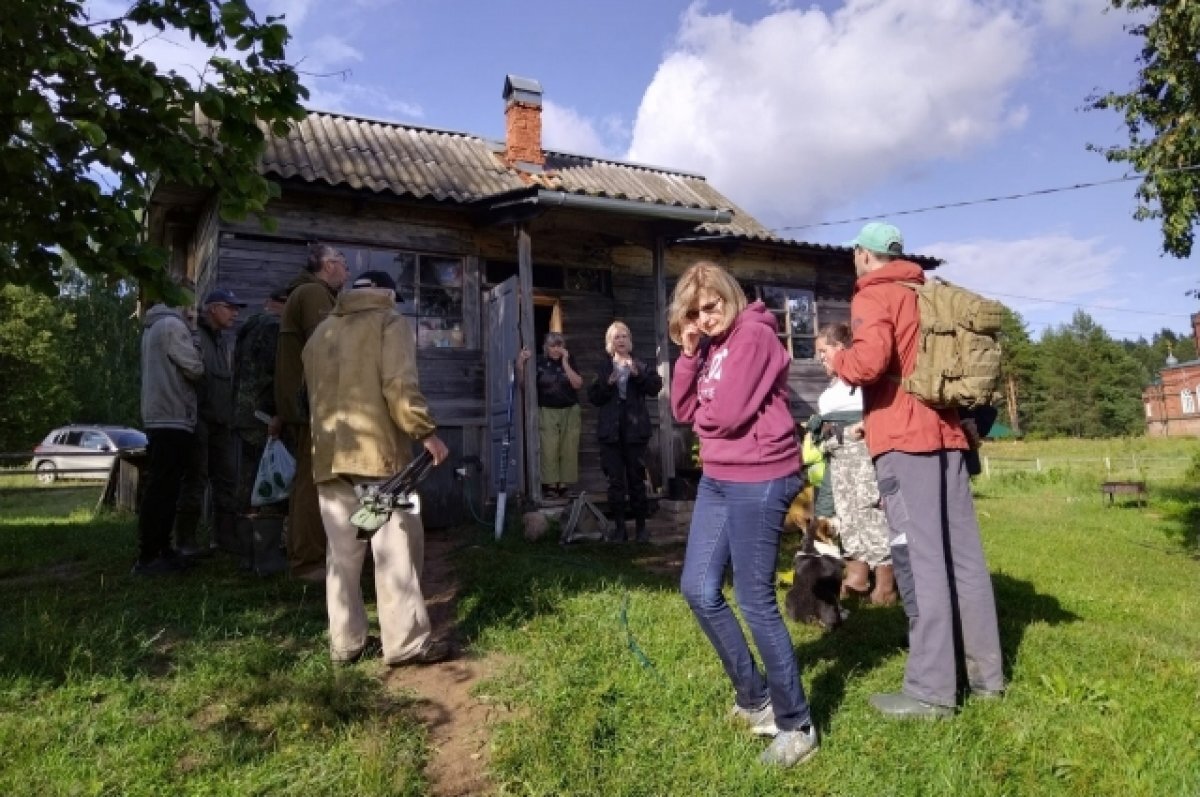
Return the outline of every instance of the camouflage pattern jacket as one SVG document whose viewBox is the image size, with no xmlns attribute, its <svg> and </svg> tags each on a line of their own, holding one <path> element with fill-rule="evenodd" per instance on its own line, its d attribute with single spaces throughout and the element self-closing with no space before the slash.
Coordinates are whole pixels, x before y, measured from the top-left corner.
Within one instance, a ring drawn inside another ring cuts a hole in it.
<svg viewBox="0 0 1200 797">
<path fill-rule="evenodd" d="M 242 436 L 265 444 L 266 426 L 254 413 L 261 412 L 269 416 L 276 415 L 274 387 L 275 362 L 280 325 L 279 316 L 261 311 L 249 319 L 238 332 L 234 356 L 234 409 L 233 426 Z"/>
</svg>

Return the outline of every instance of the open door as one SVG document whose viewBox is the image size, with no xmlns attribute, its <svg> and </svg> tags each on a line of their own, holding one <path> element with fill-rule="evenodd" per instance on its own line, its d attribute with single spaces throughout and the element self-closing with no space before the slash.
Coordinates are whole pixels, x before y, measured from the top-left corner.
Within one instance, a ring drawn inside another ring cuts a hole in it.
<svg viewBox="0 0 1200 797">
<path fill-rule="evenodd" d="M 514 276 L 488 291 L 486 296 L 485 325 L 482 336 L 486 344 L 486 368 L 489 435 L 489 498 L 495 497 L 498 491 L 503 467 L 500 461 L 502 447 L 510 417 L 513 427 L 507 460 L 507 490 L 511 493 L 523 491 L 522 474 L 523 450 L 521 430 L 522 409 L 520 403 L 520 391 L 517 392 L 516 406 L 509 408 L 509 375 L 520 349 L 519 327 L 518 278 Z"/>
</svg>

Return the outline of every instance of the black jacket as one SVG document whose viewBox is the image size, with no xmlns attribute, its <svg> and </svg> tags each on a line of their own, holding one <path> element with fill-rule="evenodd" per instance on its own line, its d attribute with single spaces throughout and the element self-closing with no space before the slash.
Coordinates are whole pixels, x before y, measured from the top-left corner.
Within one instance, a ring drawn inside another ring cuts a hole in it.
<svg viewBox="0 0 1200 797">
<path fill-rule="evenodd" d="M 631 374 L 627 383 L 627 396 L 624 402 L 620 401 L 617 384 L 608 384 L 614 367 L 611 359 L 605 361 L 599 370 L 597 380 L 588 388 L 588 398 L 598 409 L 597 437 L 600 443 L 620 444 L 622 425 L 625 431 L 625 442 L 645 443 L 650 439 L 652 431 L 645 399 L 658 396 L 662 388 L 662 379 L 654 368 L 644 360 L 634 358 L 638 368 L 638 375 Z"/>
</svg>

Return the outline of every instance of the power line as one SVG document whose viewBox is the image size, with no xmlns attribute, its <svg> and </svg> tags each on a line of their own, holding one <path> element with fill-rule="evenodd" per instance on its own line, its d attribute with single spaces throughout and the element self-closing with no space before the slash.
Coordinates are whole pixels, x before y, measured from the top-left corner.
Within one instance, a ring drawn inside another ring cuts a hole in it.
<svg viewBox="0 0 1200 797">
<path fill-rule="evenodd" d="M 1167 313 L 1135 309 L 1116 308 L 1097 305 L 1090 305 L 1072 302 L 1035 297 L 1002 293 L 989 290 L 982 292 L 988 295 L 1070 306 L 1107 312 L 1136 314 L 1181 318 L 1185 317 L 1185 313 Z"/>
<path fill-rule="evenodd" d="M 875 220 L 882 218 L 919 214 L 934 211 L 1015 200 L 1083 189 L 1123 182 L 1145 179 L 1148 175 L 1142 174 L 1128 174 L 1115 178 L 1033 190 L 1015 194 L 951 202 L 924 207 L 875 214 L 833 221 L 826 221 L 800 225 L 792 225 L 773 228 L 771 232 L 778 232 L 828 227 Z M 1154 175 L 1159 176 L 1200 170 L 1200 164 L 1157 170 Z"/>
</svg>

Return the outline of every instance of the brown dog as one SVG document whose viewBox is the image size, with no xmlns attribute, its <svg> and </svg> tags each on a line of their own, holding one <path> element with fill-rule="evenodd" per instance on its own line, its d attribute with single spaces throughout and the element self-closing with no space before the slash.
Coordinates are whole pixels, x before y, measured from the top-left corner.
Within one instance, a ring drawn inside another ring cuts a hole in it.
<svg viewBox="0 0 1200 797">
<path fill-rule="evenodd" d="M 815 519 L 814 511 L 815 489 L 811 484 L 806 484 L 792 501 L 785 518 L 784 527 L 784 532 L 794 532 L 804 535 Z"/>
</svg>

